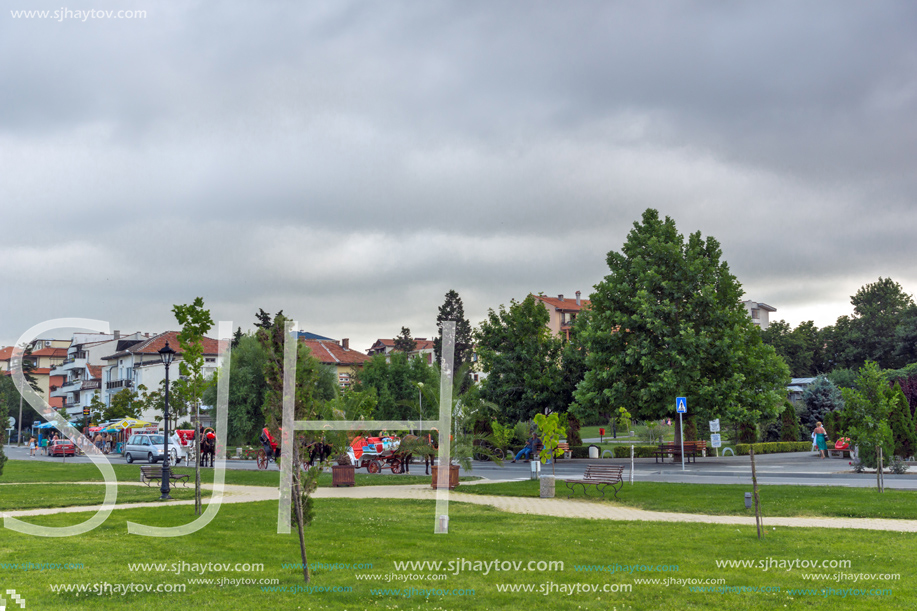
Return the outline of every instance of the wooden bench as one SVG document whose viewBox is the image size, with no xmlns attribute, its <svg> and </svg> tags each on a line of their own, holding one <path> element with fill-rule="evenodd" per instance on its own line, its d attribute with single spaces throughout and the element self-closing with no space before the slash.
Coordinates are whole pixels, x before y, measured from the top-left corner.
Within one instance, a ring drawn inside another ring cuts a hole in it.
<svg viewBox="0 0 917 611">
<path fill-rule="evenodd" d="M 141 482 L 149 486 L 151 481 L 162 481 L 162 467 L 158 465 L 140 465 Z M 170 481 L 180 481 L 184 487 L 189 478 L 189 474 L 177 474 L 170 470 L 169 474 L 170 478 Z"/>
<path fill-rule="evenodd" d="M 558 443 L 558 449 L 562 450 L 563 452 L 562 458 L 571 458 L 571 453 L 569 443 L 565 442 Z"/>
<path fill-rule="evenodd" d="M 659 445 L 657 450 L 653 452 L 654 457 L 657 464 L 661 458 L 664 462 L 666 456 L 672 455 L 674 461 L 679 461 L 681 456 L 681 443 L 667 443 Z M 696 456 L 699 454 L 705 455 L 707 441 L 703 440 L 697 441 L 684 441 L 684 447 L 685 457 L 688 462 L 696 462 Z"/>
<path fill-rule="evenodd" d="M 840 449 L 831 448 L 827 448 L 826 452 L 829 458 L 847 458 L 852 457 L 851 452 L 852 448 L 849 447 Z"/>
<path fill-rule="evenodd" d="M 538 456 L 543 448 L 543 444 L 540 442 L 538 442 L 535 447 L 532 453 L 528 459 L 525 459 L 525 462 L 529 462 L 532 460 L 538 460 Z M 516 454 L 511 455 L 514 462 Z"/>
<path fill-rule="evenodd" d="M 604 496 L 606 487 L 611 486 L 616 498 L 618 492 L 623 486 L 623 476 L 624 466 L 619 466 L 589 464 L 582 479 L 570 480 L 564 480 L 567 486 L 570 490 L 570 497 L 574 494 L 576 485 L 583 485 L 584 495 L 588 496 L 586 485 L 595 485 L 597 490 Z"/>
</svg>

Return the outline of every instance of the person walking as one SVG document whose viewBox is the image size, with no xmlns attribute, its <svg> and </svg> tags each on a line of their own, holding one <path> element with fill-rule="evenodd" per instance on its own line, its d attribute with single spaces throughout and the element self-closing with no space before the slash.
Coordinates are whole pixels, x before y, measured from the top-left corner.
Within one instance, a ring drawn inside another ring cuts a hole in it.
<svg viewBox="0 0 917 611">
<path fill-rule="evenodd" d="M 815 442 L 820 452 L 821 459 L 825 459 L 825 453 L 827 449 L 826 444 L 826 431 L 823 427 L 821 422 L 816 422 L 817 425 L 813 432 L 815 436 Z"/>
<path fill-rule="evenodd" d="M 30 453 L 30 457 L 34 457 L 35 456 L 36 446 L 36 440 L 34 436 L 30 438 L 29 445 Z"/>
</svg>

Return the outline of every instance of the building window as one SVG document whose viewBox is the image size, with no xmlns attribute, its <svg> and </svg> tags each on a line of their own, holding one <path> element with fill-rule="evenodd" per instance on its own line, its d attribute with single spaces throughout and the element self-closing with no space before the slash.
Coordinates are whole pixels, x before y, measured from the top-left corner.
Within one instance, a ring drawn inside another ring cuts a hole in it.
<svg viewBox="0 0 917 611">
<path fill-rule="evenodd" d="M 757 309 L 751 309 L 751 318 L 755 320 L 759 319 L 759 310 Z"/>
</svg>

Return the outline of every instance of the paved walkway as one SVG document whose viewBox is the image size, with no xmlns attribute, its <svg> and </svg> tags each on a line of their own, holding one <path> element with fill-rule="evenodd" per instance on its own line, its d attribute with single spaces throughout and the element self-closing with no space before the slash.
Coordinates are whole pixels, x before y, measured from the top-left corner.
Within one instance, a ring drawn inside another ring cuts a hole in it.
<svg viewBox="0 0 917 611">
<path fill-rule="evenodd" d="M 755 526 L 754 517 L 738 516 L 720 516 L 649 511 L 625 507 L 611 503 L 559 498 L 549 499 L 482 495 L 452 492 L 449 501 L 489 506 L 505 512 L 566 518 L 631 521 L 683 522 Z M 764 516 L 765 528 L 786 527 L 856 529 L 907 532 L 917 532 L 917 520 L 864 519 L 860 518 L 793 518 Z M 366 486 L 347 488 L 318 488 L 313 497 L 323 499 L 392 499 L 435 500 L 436 492 L 428 486 L 422 485 Z M 278 500 L 279 492 L 277 488 L 249 486 L 225 485 L 223 503 L 237 503 Z M 2 516 L 27 516 L 96 511 L 98 506 L 51 508 L 1 512 Z M 118 504 L 117 510 L 145 507 L 162 507 L 162 502 Z M 169 502 L 169 505 L 193 505 L 193 500 Z M 140 485 L 136 483 L 122 482 L 118 485 Z M 98 482 L 86 482 L 90 484 L 100 485 Z M 492 480 L 478 483 L 494 483 Z M 462 485 L 475 485 L 471 482 Z M 204 484 L 208 489 L 213 486 Z"/>
</svg>

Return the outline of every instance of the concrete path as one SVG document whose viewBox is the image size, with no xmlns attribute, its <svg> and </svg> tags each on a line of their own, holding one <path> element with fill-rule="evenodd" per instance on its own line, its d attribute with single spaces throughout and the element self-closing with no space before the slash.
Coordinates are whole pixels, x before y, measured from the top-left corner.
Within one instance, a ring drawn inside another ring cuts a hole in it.
<svg viewBox="0 0 917 611">
<path fill-rule="evenodd" d="M 754 517 L 738 516 L 719 516 L 648 511 L 626 507 L 612 503 L 560 498 L 550 499 L 480 495 L 452 491 L 449 501 L 487 506 L 511 513 L 567 518 L 579 518 L 605 520 L 633 521 L 682 522 L 755 526 Z M 864 519 L 860 518 L 793 518 L 764 516 L 765 528 L 786 527 L 856 529 L 907 532 L 917 532 L 917 520 Z M 313 497 L 321 499 L 346 499 L 435 500 L 436 492 L 427 485 L 367 486 L 348 488 L 318 488 Z M 278 500 L 279 492 L 277 488 L 249 486 L 227 485 L 224 489 L 223 503 L 237 503 Z M 2 516 L 27 516 L 96 511 L 98 506 L 51 508 L 1 512 Z M 163 507 L 161 502 L 118 504 L 116 510 L 145 507 Z M 172 502 L 167 505 L 193 505 L 193 500 Z M 476 483 L 496 483 L 487 480 Z M 474 485 L 474 481 L 461 486 Z M 118 485 L 133 485 L 123 482 Z"/>
</svg>

